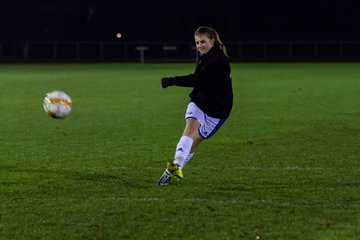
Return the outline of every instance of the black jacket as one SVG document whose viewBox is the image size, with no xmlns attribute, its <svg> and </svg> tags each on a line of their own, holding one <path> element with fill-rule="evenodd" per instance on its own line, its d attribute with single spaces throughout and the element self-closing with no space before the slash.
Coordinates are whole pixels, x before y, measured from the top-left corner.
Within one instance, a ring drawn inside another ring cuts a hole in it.
<svg viewBox="0 0 360 240">
<path fill-rule="evenodd" d="M 233 101 L 233 97 L 230 65 L 228 59 L 219 47 L 214 46 L 209 52 L 199 57 L 194 74 L 183 76 L 177 76 L 169 79 L 170 81 L 170 85 L 189 87 L 193 87 L 193 91 L 189 95 L 191 99 L 202 111 L 212 117 L 223 119 L 227 119 L 232 109 Z"/>
</svg>

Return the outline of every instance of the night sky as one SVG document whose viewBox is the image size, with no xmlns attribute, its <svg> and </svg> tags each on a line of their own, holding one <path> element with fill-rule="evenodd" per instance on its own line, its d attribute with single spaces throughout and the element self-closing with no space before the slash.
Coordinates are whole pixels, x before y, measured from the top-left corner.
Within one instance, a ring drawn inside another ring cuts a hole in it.
<svg viewBox="0 0 360 240">
<path fill-rule="evenodd" d="M 31 0 L 24 1 L 14 0 L 3 0 L 0 4 L 0 41 L 37 41 L 56 40 L 60 41 L 83 40 L 89 41 L 93 40 L 116 41 L 116 33 L 121 32 L 123 41 L 192 41 L 195 29 L 200 25 L 208 25 L 216 28 L 224 41 L 253 40 L 360 40 L 360 8 L 350 0 L 333 1 L 321 0 L 311 1 L 291 1 L 227 0 L 219 1 L 211 0 L 206 1 L 174 0 L 152 0 L 145 1 L 119 0 L 115 1 L 65 0 L 61 1 Z"/>
</svg>

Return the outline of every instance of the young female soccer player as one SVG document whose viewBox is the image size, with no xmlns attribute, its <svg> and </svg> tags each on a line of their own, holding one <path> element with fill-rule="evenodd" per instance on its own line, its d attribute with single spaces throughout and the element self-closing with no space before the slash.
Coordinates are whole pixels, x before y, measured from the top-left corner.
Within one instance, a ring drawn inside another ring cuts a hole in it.
<svg viewBox="0 0 360 240">
<path fill-rule="evenodd" d="M 226 48 L 220 39 L 218 33 L 212 27 L 202 26 L 196 30 L 194 35 L 196 47 L 199 55 L 194 74 L 188 75 L 162 78 L 161 82 L 163 89 L 172 86 L 193 87 L 192 91 L 189 95 L 190 99 L 185 115 L 186 125 L 182 136 L 177 144 L 173 163 L 168 163 L 165 171 L 157 183 L 159 186 L 169 184 L 172 177 L 183 178 L 182 169 L 194 154 L 196 148 L 204 139 L 208 139 L 219 129 L 229 116 L 232 108 L 233 99 L 231 71 Z"/>
</svg>

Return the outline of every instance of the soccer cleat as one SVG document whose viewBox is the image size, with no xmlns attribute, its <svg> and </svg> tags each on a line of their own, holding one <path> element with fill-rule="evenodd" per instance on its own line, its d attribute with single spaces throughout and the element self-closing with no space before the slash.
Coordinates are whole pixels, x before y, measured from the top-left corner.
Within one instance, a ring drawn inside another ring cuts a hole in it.
<svg viewBox="0 0 360 240">
<path fill-rule="evenodd" d="M 179 179 L 182 179 L 183 178 L 183 174 L 182 171 L 177 164 L 173 163 L 169 163 L 168 161 L 167 165 L 167 169 L 171 174 L 175 176 Z"/>
<path fill-rule="evenodd" d="M 183 178 L 183 174 L 182 171 L 177 164 L 173 163 L 167 163 L 167 168 L 164 172 L 160 179 L 157 182 L 157 184 L 158 186 L 167 185 L 169 184 L 172 177 L 173 176 L 178 177 L 176 178 L 181 179 Z"/>
<path fill-rule="evenodd" d="M 159 186 L 164 185 L 168 185 L 170 182 L 172 175 L 167 169 L 166 169 L 160 179 L 157 181 L 157 185 Z"/>
</svg>

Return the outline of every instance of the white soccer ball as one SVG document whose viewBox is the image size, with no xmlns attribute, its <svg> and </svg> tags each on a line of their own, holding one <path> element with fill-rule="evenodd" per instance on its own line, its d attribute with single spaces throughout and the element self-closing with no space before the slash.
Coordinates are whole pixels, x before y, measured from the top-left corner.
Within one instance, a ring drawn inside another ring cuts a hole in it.
<svg viewBox="0 0 360 240">
<path fill-rule="evenodd" d="M 53 118 L 60 119 L 64 118 L 69 115 L 72 109 L 72 101 L 70 97 L 66 93 L 62 91 L 57 90 L 47 93 L 46 95 L 43 102 L 43 106 L 45 111 L 49 116 Z"/>
</svg>

